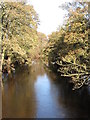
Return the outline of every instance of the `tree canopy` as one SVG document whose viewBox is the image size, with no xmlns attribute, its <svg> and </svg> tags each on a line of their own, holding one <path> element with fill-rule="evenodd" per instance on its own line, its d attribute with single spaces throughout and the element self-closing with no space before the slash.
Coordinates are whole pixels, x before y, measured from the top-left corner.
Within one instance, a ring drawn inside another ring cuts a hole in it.
<svg viewBox="0 0 90 120">
<path fill-rule="evenodd" d="M 75 2 L 77 3 L 68 3 L 67 5 L 63 5 L 63 8 L 66 8 L 68 11 L 68 18 L 65 24 L 61 27 L 59 31 L 54 32 L 50 35 L 49 36 L 49 41 L 47 46 L 44 50 L 45 57 L 44 57 L 47 63 L 48 61 L 49 65 L 61 74 L 61 76 L 68 77 L 72 78 L 72 81 L 75 85 L 74 89 L 82 87 L 84 85 L 90 84 L 90 47 L 90 42 L 88 38 L 89 29 L 88 20 L 89 22 L 88 13 L 88 7 L 87 3 Z M 74 8 L 73 6 L 74 4 Z"/>
<path fill-rule="evenodd" d="M 84 85 L 90 85 L 90 51 L 89 30 L 90 30 L 89 25 L 90 23 L 88 13 L 88 4 L 84 2 L 77 2 L 65 4 L 61 6 L 59 6 L 66 10 L 68 11 L 68 15 L 66 21 L 60 29 L 48 36 L 48 40 L 46 36 L 46 35 L 42 33 L 37 31 L 37 30 L 39 23 L 39 19 L 38 15 L 34 9 L 33 6 L 25 4 L 25 0 L 22 2 L 1 2 L 0 5 L 0 14 L 1 12 L 0 20 L 1 18 L 0 29 L 1 29 L 0 33 L 2 41 L 2 58 L 3 72 L 15 70 L 15 66 L 20 65 L 26 64 L 31 65 L 31 62 L 35 59 L 42 57 L 45 63 L 49 65 L 53 70 L 58 72 L 62 76 L 71 78 L 73 83 L 75 84 L 74 89 L 80 88 Z"/>
<path fill-rule="evenodd" d="M 33 7 L 34 6 L 27 5 L 23 2 L 2 2 L 0 5 L 1 19 L 1 23 L 0 25 L 2 37 L 2 59 L 3 69 L 12 69 L 14 68 L 16 64 L 23 65 L 21 64 L 26 63 L 30 65 L 33 58 L 35 58 L 36 55 L 39 54 L 39 53 L 36 54 L 36 50 L 38 46 L 39 41 L 39 37 L 37 32 L 37 28 L 39 23 L 39 19 L 37 14 Z"/>
</svg>

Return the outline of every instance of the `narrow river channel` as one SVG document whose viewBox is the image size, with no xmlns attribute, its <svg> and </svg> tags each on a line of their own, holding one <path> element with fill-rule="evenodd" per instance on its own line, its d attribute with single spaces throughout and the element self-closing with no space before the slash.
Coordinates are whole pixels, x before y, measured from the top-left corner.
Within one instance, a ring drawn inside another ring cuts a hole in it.
<svg viewBox="0 0 90 120">
<path fill-rule="evenodd" d="M 31 67 L 27 69 L 27 67 L 18 69 L 12 76 L 13 77 L 3 76 L 4 86 L 3 84 L 2 99 L 2 104 L 3 108 L 2 113 L 3 118 L 81 118 L 88 118 L 90 114 L 90 88 L 84 87 L 78 91 L 72 91 L 72 85 L 68 83 L 68 80 L 61 78 L 54 73 L 49 70 L 40 62 L 34 62 Z"/>
</svg>

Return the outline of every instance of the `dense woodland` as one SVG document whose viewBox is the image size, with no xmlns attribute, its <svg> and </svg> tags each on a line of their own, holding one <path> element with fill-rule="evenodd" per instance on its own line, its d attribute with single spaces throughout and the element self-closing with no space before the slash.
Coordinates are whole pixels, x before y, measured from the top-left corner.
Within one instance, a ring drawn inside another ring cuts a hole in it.
<svg viewBox="0 0 90 120">
<path fill-rule="evenodd" d="M 58 73 L 62 76 L 71 78 L 72 81 L 75 85 L 74 89 L 82 87 L 84 85 L 89 85 L 90 83 L 90 40 L 88 39 L 89 35 L 89 22 L 88 9 L 88 5 L 89 4 L 80 2 L 70 3 L 60 6 L 64 9 L 67 9 L 68 13 L 68 15 L 65 22 L 62 27 L 61 27 L 55 32 L 48 36 L 48 40 L 46 36 L 46 35 L 37 31 L 37 30 L 39 23 L 39 19 L 37 14 L 33 7 L 34 6 L 27 5 L 23 2 L 5 2 L 0 4 L 0 8 L 1 20 L 0 26 L 1 32 L 0 31 L 1 36 L 2 46 L 2 71 L 10 73 L 11 71 L 15 70 L 15 67 L 20 65 L 20 66 L 24 64 L 31 65 L 31 64 L 34 59 L 38 59 L 42 58 L 44 63 L 49 65 L 51 69 Z"/>
<path fill-rule="evenodd" d="M 69 3 L 66 5 L 59 6 L 63 8 L 63 9 L 67 9 L 68 13 L 68 15 L 64 25 L 57 31 L 52 33 L 53 34 L 49 35 L 49 41 L 46 47 L 43 52 L 44 52 L 44 58 L 46 63 L 53 68 L 53 70 L 58 72 L 62 76 L 71 78 L 73 83 L 75 84 L 74 89 L 82 87 L 84 85 L 89 85 L 90 83 L 90 48 L 89 31 L 89 23 L 88 8 L 88 4 L 86 3 L 77 2 L 73 3 Z"/>
<path fill-rule="evenodd" d="M 0 8 L 1 10 L 0 11 L 2 16 L 1 17 L 1 25 L 0 25 L 2 29 L 2 64 L 3 69 L 2 67 L 3 72 L 7 72 L 9 73 L 14 70 L 17 65 L 21 65 L 26 64 L 31 65 L 31 63 L 33 60 L 34 59 L 39 58 L 42 51 L 42 47 L 45 45 L 41 45 L 45 42 L 42 43 L 42 38 L 45 39 L 44 42 L 47 38 L 45 34 L 37 32 L 37 28 L 39 23 L 39 19 L 37 14 L 33 7 L 34 6 L 27 5 L 26 6 L 24 2 L 5 2 L 0 4 L 1 7 Z"/>
</svg>

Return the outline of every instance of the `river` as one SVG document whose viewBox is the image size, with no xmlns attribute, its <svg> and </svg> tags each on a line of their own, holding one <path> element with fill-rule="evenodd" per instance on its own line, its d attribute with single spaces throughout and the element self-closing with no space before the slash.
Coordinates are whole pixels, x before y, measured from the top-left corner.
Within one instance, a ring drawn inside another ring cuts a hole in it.
<svg viewBox="0 0 90 120">
<path fill-rule="evenodd" d="M 86 87 L 81 88 L 83 89 L 72 91 L 72 86 L 73 85 L 69 84 L 68 80 L 59 76 L 52 72 L 48 69 L 40 62 L 34 62 L 31 67 L 27 69 L 27 67 L 24 67 L 19 69 L 10 77 L 9 77 L 6 75 L 3 76 L 3 81 L 4 81 L 3 85 L 2 96 L 2 114 L 3 118 L 88 118 L 90 114 L 90 88 Z"/>
</svg>

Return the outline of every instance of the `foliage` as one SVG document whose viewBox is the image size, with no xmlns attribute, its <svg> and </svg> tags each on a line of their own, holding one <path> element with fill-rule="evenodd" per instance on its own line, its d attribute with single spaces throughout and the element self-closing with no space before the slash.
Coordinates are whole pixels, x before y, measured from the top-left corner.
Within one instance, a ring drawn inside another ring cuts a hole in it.
<svg viewBox="0 0 90 120">
<path fill-rule="evenodd" d="M 46 35 L 44 33 L 38 32 L 38 48 L 37 49 L 39 54 L 42 59 L 43 56 L 43 51 L 46 45 L 48 40 Z"/>
<path fill-rule="evenodd" d="M 13 70 L 16 64 L 22 65 L 23 64 L 31 64 L 31 61 L 33 58 L 31 51 L 35 51 L 38 41 L 37 28 L 39 21 L 38 16 L 33 7 L 34 6 L 27 5 L 23 2 L 2 2 L 0 5 L 1 19 L 0 28 L 3 30 L 0 32 L 2 35 L 2 57 L 3 71 L 5 71 L 5 69 L 9 71 L 11 71 L 12 68 Z"/>
<path fill-rule="evenodd" d="M 81 87 L 84 85 L 90 84 L 90 42 L 88 38 L 89 29 L 88 24 L 89 18 L 88 20 L 88 15 L 87 10 L 88 12 L 88 7 L 87 3 L 75 2 L 77 3 L 72 3 L 67 4 L 68 12 L 68 18 L 66 23 L 59 31 L 53 32 L 50 36 L 49 34 L 49 39 L 47 47 L 45 48 L 43 52 L 44 52 L 44 58 L 47 64 L 47 61 L 51 67 L 58 71 L 61 75 L 61 76 L 68 77 L 72 78 L 72 81 L 75 85 L 74 89 L 76 89 Z M 74 4 L 74 8 L 73 6 Z"/>
</svg>

